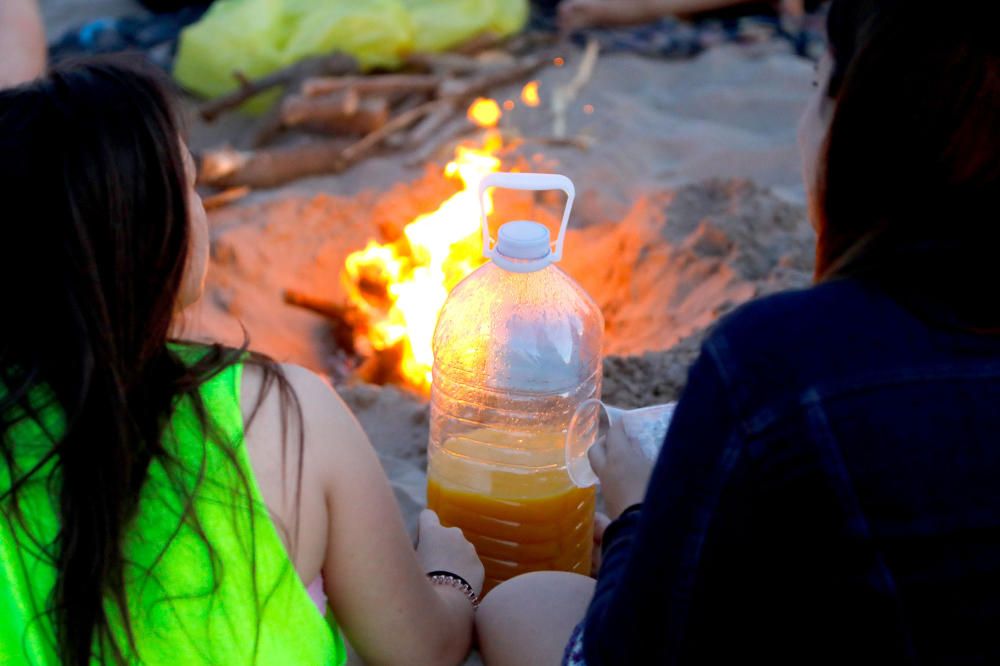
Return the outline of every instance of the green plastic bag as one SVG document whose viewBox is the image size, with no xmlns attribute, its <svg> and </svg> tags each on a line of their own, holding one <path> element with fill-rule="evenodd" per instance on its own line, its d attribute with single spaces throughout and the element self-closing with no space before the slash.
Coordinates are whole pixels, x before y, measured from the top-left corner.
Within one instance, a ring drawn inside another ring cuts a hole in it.
<svg viewBox="0 0 1000 666">
<path fill-rule="evenodd" d="M 231 91 L 238 85 L 233 73 L 238 71 L 252 78 L 262 76 L 308 56 L 341 51 L 356 57 L 363 68 L 398 66 L 406 55 L 413 52 L 432 52 L 446 50 L 486 32 L 506 36 L 521 30 L 528 18 L 528 0 L 217 0 L 205 16 L 182 33 L 173 73 L 178 82 L 190 90 L 205 96 L 218 96 Z M 249 110 L 260 111 L 266 108 L 266 101 L 255 100 Z"/>
</svg>

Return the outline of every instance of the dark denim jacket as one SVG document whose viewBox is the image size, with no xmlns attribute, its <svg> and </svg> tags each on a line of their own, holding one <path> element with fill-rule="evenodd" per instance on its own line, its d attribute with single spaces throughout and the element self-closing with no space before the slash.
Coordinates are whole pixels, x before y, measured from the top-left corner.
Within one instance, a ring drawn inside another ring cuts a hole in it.
<svg viewBox="0 0 1000 666">
<path fill-rule="evenodd" d="M 879 291 L 855 281 L 845 280 L 752 302 L 727 317 L 707 340 L 680 402 L 642 508 L 617 523 L 605 543 L 605 559 L 583 628 L 587 665 L 701 663 L 1000 663 L 1000 337 L 967 333 L 918 318 Z"/>
</svg>

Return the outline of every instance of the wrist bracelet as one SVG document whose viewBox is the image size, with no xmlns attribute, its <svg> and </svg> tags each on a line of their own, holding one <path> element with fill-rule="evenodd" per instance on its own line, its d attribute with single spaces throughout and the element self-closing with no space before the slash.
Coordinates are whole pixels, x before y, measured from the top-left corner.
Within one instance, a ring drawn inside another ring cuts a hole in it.
<svg viewBox="0 0 1000 666">
<path fill-rule="evenodd" d="M 464 578 L 457 574 L 443 570 L 437 570 L 426 574 L 432 584 L 450 586 L 462 592 L 470 602 L 474 610 L 478 608 L 480 600 L 474 589 Z"/>
</svg>

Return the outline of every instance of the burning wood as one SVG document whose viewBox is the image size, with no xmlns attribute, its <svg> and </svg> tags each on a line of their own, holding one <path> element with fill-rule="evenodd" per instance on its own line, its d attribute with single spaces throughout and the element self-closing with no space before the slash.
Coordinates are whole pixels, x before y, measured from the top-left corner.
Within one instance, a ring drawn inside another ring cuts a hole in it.
<svg viewBox="0 0 1000 666">
<path fill-rule="evenodd" d="M 356 309 L 294 290 L 290 289 L 284 291 L 284 302 L 314 312 L 323 316 L 330 322 L 332 335 L 338 348 L 350 354 L 355 353 L 355 330 L 363 325 L 364 321 Z"/>
<path fill-rule="evenodd" d="M 380 244 L 372 240 L 365 249 L 352 254 L 346 259 L 343 279 L 353 308 L 365 318 L 366 323 L 359 329 L 372 349 L 374 360 L 369 363 L 369 372 L 385 375 L 389 366 L 411 386 L 423 390 L 429 388 L 432 359 L 431 341 L 438 314 L 450 290 L 463 278 L 482 263 L 478 186 L 485 175 L 499 170 L 501 163 L 495 154 L 503 145 L 498 133 L 492 132 L 481 149 L 459 148 L 456 158 L 444 169 L 447 176 L 461 178 L 464 188 L 448 199 L 434 212 L 419 216 L 403 229 L 402 237 L 391 243 Z M 492 200 L 487 195 L 487 212 L 492 211 Z"/>
<path fill-rule="evenodd" d="M 303 63 L 255 82 L 245 82 L 239 91 L 204 107 L 203 115 L 211 118 L 265 89 L 292 82 L 296 85 L 264 120 L 254 145 L 262 146 L 289 127 L 304 128 L 330 136 L 364 135 L 353 143 L 331 138 L 285 147 L 238 151 L 228 148 L 206 153 L 201 162 L 200 183 L 216 187 L 273 187 L 301 177 L 340 172 L 362 160 L 394 138 L 393 147 L 420 150 L 421 154 L 435 152 L 438 146 L 477 126 L 494 127 L 502 113 L 494 100 L 474 105 L 469 123 L 451 124 L 473 100 L 488 93 L 491 89 L 520 81 L 552 62 L 551 55 L 535 53 L 521 57 L 487 58 L 478 66 L 447 74 L 392 74 L 364 77 L 351 74 L 343 76 L 318 76 L 316 70 L 335 66 L 330 58 Z M 464 55 L 448 54 L 456 59 L 472 59 Z"/>
</svg>

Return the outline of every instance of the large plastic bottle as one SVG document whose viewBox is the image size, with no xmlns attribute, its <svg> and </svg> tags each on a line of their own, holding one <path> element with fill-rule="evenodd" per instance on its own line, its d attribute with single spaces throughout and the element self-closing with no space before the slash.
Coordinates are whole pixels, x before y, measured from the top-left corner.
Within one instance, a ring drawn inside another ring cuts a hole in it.
<svg viewBox="0 0 1000 666">
<path fill-rule="evenodd" d="M 514 575 L 543 569 L 590 573 L 595 488 L 577 488 L 566 473 L 564 447 L 567 426 L 580 402 L 600 396 L 603 317 L 597 305 L 575 281 L 553 264 L 560 260 L 574 195 L 573 183 L 564 176 L 541 174 L 491 174 L 480 184 L 480 204 L 488 187 L 528 190 L 563 190 L 568 198 L 557 240 L 553 248 L 548 228 L 537 222 L 519 221 L 503 224 L 494 247 L 483 213 L 484 255 L 491 259 L 455 287 L 442 310 L 435 330 L 429 451 L 428 506 L 438 513 L 443 525 L 460 527 L 475 547 L 486 569 L 486 591 Z"/>
</svg>

